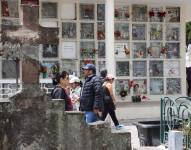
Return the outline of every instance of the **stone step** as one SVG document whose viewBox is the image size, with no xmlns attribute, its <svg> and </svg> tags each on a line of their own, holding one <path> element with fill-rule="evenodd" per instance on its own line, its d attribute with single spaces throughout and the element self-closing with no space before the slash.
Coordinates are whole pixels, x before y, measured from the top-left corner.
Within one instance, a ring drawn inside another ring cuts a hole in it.
<svg viewBox="0 0 191 150">
<path fill-rule="evenodd" d="M 164 147 L 166 146 L 161 145 L 159 146 L 154 147 L 156 146 L 144 146 L 137 149 L 132 149 L 135 150 L 169 150 Z"/>
<path fill-rule="evenodd" d="M 129 126 L 124 126 L 124 128 L 120 130 L 116 130 L 113 126 L 112 129 L 112 133 L 128 132 L 132 133 L 131 134 L 131 142 L 132 150 L 135 149 L 135 150 L 139 148 L 140 146 L 140 140 L 139 140 L 137 127 L 134 125 L 127 125 Z"/>
</svg>

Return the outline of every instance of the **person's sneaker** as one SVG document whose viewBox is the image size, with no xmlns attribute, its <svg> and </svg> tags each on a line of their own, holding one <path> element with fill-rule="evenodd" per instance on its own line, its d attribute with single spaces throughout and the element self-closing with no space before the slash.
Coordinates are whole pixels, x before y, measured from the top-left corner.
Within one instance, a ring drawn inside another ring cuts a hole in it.
<svg viewBox="0 0 191 150">
<path fill-rule="evenodd" d="M 124 125 L 117 125 L 116 128 L 116 130 L 119 130 L 124 128 Z"/>
</svg>

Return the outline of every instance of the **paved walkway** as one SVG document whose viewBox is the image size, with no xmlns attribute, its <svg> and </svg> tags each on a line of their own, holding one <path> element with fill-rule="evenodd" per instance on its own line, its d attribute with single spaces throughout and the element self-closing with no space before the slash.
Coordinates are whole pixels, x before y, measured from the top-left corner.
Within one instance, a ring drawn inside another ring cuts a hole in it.
<svg viewBox="0 0 191 150">
<path fill-rule="evenodd" d="M 166 150 L 168 149 L 164 149 L 166 148 L 162 145 L 154 147 L 155 146 L 151 147 L 147 147 L 143 146 L 145 147 L 140 146 L 140 141 L 138 137 L 138 131 L 136 126 L 134 125 L 127 125 L 125 126 L 124 127 L 124 128 L 120 130 L 116 130 L 113 126 L 112 128 L 112 132 L 114 133 L 125 132 L 130 132 L 131 134 L 131 138 L 132 150 Z"/>
</svg>

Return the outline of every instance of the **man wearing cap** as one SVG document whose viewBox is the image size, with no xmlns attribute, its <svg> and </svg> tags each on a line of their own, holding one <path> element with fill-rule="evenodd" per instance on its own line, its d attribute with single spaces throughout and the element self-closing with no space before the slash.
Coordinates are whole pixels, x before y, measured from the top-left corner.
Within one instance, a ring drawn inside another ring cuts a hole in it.
<svg viewBox="0 0 191 150">
<path fill-rule="evenodd" d="M 82 67 L 85 78 L 85 82 L 84 83 L 81 91 L 80 102 L 80 109 L 85 112 L 85 115 L 86 123 L 89 123 L 97 121 L 97 115 L 99 111 L 103 109 L 103 92 L 101 79 L 97 76 L 94 74 L 96 74 L 96 70 L 94 65 L 92 64 L 87 64 L 83 67 Z"/>
</svg>

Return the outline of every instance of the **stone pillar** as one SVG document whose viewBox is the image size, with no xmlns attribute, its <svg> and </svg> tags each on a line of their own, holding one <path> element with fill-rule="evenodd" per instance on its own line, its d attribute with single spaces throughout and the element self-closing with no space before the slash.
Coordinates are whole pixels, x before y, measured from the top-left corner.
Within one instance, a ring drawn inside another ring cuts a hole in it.
<svg viewBox="0 0 191 150">
<path fill-rule="evenodd" d="M 65 102 L 62 100 L 51 100 L 53 101 L 49 101 L 49 107 L 46 112 L 46 123 L 45 127 L 47 132 L 46 135 L 47 137 L 45 143 L 46 141 L 46 150 L 65 150 L 66 148 L 65 140 L 66 141 L 67 141 L 66 136 L 66 130 L 67 130 L 65 125 L 66 123 L 66 115 L 64 109 L 65 111 Z"/>
<path fill-rule="evenodd" d="M 9 102 L 1 102 L 0 105 L 0 149 L 3 150 L 9 150 L 11 146 L 10 141 L 13 131 L 12 133 L 12 128 L 11 119 L 12 119 L 11 115 L 10 111 L 11 113 L 11 106 Z"/>
<path fill-rule="evenodd" d="M 168 137 L 168 150 L 183 150 L 183 133 L 180 131 L 175 131 L 171 130 L 170 132 L 169 130 Z"/>
<path fill-rule="evenodd" d="M 125 131 L 120 131 L 116 133 L 112 132 L 111 134 L 111 131 L 110 124 L 108 124 L 103 121 L 99 121 L 91 123 L 87 125 L 85 122 L 84 118 L 84 114 L 81 112 L 74 111 L 72 112 L 66 112 L 66 115 L 64 119 L 64 139 L 65 149 L 67 150 L 71 149 L 72 150 L 118 150 L 116 149 L 123 150 L 131 150 L 131 135 L 129 132 Z"/>
<path fill-rule="evenodd" d="M 76 111 L 70 111 L 66 112 L 66 120 L 64 122 L 65 129 L 68 129 L 64 131 L 64 137 L 67 141 L 68 140 L 65 144 L 66 145 L 65 149 L 72 149 L 76 150 L 91 149 L 91 141 L 90 136 L 87 136 L 87 135 L 89 132 L 88 128 L 87 130 L 87 125 L 86 125 L 84 117 L 84 113 Z"/>
<path fill-rule="evenodd" d="M 105 24 L 106 40 L 105 38 L 106 42 L 106 67 L 107 69 L 109 74 L 114 74 L 115 76 L 115 60 L 114 43 L 114 0 L 105 0 Z"/>
</svg>

